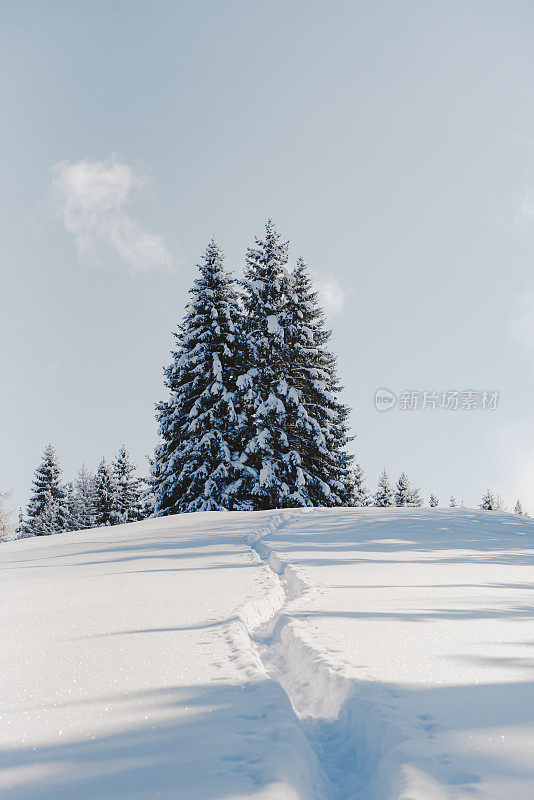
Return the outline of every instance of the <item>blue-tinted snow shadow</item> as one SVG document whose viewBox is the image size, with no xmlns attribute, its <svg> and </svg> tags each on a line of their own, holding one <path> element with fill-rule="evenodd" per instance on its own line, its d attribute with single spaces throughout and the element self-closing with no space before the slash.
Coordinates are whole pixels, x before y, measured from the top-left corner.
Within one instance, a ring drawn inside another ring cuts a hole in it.
<svg viewBox="0 0 534 800">
<path fill-rule="evenodd" d="M 64 703 L 79 720 L 88 713 L 87 735 L 82 739 L 34 748 L 21 746 L 16 751 L 0 750 L 0 770 L 17 769 L 17 782 L 0 790 L 2 800 L 115 800 L 130 798 L 172 798 L 176 800 L 220 800 L 224 798 L 254 795 L 276 780 L 283 780 L 300 796 L 308 775 L 311 751 L 281 687 L 272 681 L 265 680 L 243 686 L 222 683 L 182 688 L 165 688 L 143 693 L 132 693 L 105 698 L 112 712 L 114 703 L 124 704 L 135 711 L 135 719 L 142 718 L 142 710 L 146 705 L 149 722 L 142 724 L 127 724 L 127 730 L 103 736 L 91 737 L 90 712 L 86 711 L 92 701 Z M 155 722 L 147 709 L 155 709 L 157 718 Z"/>
<path fill-rule="evenodd" d="M 325 509 L 294 520 L 278 534 L 265 537 L 267 542 L 287 554 L 295 554 L 298 564 L 304 566 L 328 566 L 380 562 L 383 553 L 386 564 L 419 563 L 423 564 L 486 563 L 517 565 L 534 565 L 534 520 L 497 512 L 441 509 L 411 511 L 403 508 L 387 509 Z M 314 551 L 323 554 L 317 558 L 313 558 Z"/>
<path fill-rule="evenodd" d="M 0 769 L 17 768 L 17 781 L 0 792 L 2 800 L 112 800 L 166 798 L 176 800 L 218 800 L 258 794 L 277 781 L 283 781 L 298 796 L 309 796 L 304 789 L 308 776 L 318 769 L 315 753 L 319 759 L 319 773 L 326 776 L 327 797 L 342 800 L 366 797 L 366 789 L 379 772 L 388 726 L 399 722 L 412 740 L 438 740 L 436 752 L 425 749 L 424 769 L 443 785 L 468 787 L 490 775 L 534 780 L 534 762 L 520 764 L 493 750 L 449 754 L 443 745 L 465 730 L 490 731 L 534 724 L 534 682 L 527 682 L 415 689 L 376 683 L 357 688 L 344 704 L 336 720 L 305 720 L 303 724 L 294 717 L 286 695 L 276 682 L 266 680 L 242 686 L 223 683 L 183 688 L 170 688 L 103 698 L 110 705 L 124 703 L 137 712 L 146 705 L 162 713 L 157 723 L 130 724 L 127 730 L 91 739 L 89 721 L 86 735 L 79 740 L 38 747 L 21 747 L 15 752 L 0 749 Z M 81 720 L 91 700 L 64 704 Z M 321 779 L 313 787 L 314 797 L 321 797 Z M 441 730 L 445 732 L 443 743 L 438 743 Z M 405 726 L 409 716 L 416 725 Z M 401 742 L 393 735 L 392 747 Z"/>
</svg>

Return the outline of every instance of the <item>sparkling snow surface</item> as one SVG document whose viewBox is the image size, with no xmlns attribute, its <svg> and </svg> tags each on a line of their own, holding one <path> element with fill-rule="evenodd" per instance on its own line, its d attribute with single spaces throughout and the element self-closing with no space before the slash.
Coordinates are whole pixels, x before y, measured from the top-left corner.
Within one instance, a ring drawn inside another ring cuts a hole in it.
<svg viewBox="0 0 534 800">
<path fill-rule="evenodd" d="M 0 800 L 43 798 L 62 800 L 137 798 L 296 800 L 425 800 L 463 798 L 534 799 L 534 523 L 511 514 L 439 509 L 323 509 L 251 513 L 203 513 L 0 544 Z"/>
</svg>

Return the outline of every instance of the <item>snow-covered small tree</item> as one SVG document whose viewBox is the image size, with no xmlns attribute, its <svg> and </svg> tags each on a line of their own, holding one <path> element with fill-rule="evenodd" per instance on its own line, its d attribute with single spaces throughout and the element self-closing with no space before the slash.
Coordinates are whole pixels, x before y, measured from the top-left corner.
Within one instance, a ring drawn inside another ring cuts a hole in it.
<svg viewBox="0 0 534 800">
<path fill-rule="evenodd" d="M 524 515 L 524 512 L 520 500 L 518 499 L 514 507 L 514 514 L 519 515 Z"/>
<path fill-rule="evenodd" d="M 354 487 L 350 505 L 357 507 L 364 507 L 370 505 L 371 501 L 369 494 L 364 482 L 365 478 L 364 472 L 360 464 L 356 464 L 353 469 L 353 485 Z"/>
<path fill-rule="evenodd" d="M 45 449 L 41 463 L 35 473 L 31 498 L 27 508 L 25 526 L 25 536 L 52 534 L 66 529 L 67 523 L 67 517 L 65 503 L 65 494 L 60 481 L 61 470 L 54 447 L 50 444 Z"/>
<path fill-rule="evenodd" d="M 453 495 L 451 495 L 449 502 L 449 506 L 450 508 L 454 508 L 457 507 L 457 504 L 455 499 Z"/>
<path fill-rule="evenodd" d="M 142 491 L 141 480 L 135 476 L 136 467 L 130 461 L 128 452 L 123 444 L 113 464 L 113 470 L 114 488 L 112 514 L 112 524 L 121 524 L 139 520 L 143 518 L 141 499 Z"/>
<path fill-rule="evenodd" d="M 19 508 L 18 518 L 18 522 L 14 534 L 14 539 L 24 538 L 29 535 L 26 529 L 24 514 L 23 509 Z"/>
<path fill-rule="evenodd" d="M 95 503 L 96 499 L 95 494 L 96 490 L 95 477 L 83 464 L 78 473 L 75 484 L 75 498 L 76 530 L 84 530 L 94 527 L 96 523 L 96 510 Z"/>
<path fill-rule="evenodd" d="M 395 489 L 395 506 L 405 506 L 410 505 L 411 493 L 412 491 L 406 472 L 403 471 L 398 480 Z"/>
<path fill-rule="evenodd" d="M 74 531 L 78 529 L 77 500 L 73 483 L 69 481 L 63 485 L 64 497 L 65 531 Z"/>
<path fill-rule="evenodd" d="M 481 502 L 479 506 L 482 510 L 500 510 L 500 505 L 498 500 L 490 490 L 487 490 L 483 496 Z"/>
<path fill-rule="evenodd" d="M 421 507 L 423 503 L 423 500 L 421 496 L 419 488 L 414 487 L 410 489 L 409 498 L 407 505 L 413 507 Z"/>
<path fill-rule="evenodd" d="M 108 526 L 114 524 L 113 510 L 115 490 L 115 485 L 113 472 L 103 456 L 100 463 L 94 479 L 94 494 L 95 526 Z"/>
<path fill-rule="evenodd" d="M 147 519 L 154 516 L 155 504 L 155 499 L 150 479 L 143 479 L 141 486 L 141 491 L 140 506 L 142 519 Z"/>
<path fill-rule="evenodd" d="M 439 501 L 436 495 L 432 493 L 430 496 L 429 505 L 433 508 L 437 507 L 439 505 Z"/>
<path fill-rule="evenodd" d="M 242 311 L 234 282 L 224 268 L 222 252 L 212 239 L 199 266 L 200 274 L 194 283 L 184 319 L 176 334 L 176 347 L 171 365 L 165 371 L 166 385 L 170 391 L 170 399 L 157 405 L 157 414 L 162 442 L 156 449 L 151 480 L 154 490 L 156 516 L 195 511 L 241 508 L 239 493 L 242 482 L 242 462 L 238 460 L 239 452 L 238 438 L 241 428 L 236 401 L 236 381 L 238 376 L 247 371 L 243 353 Z"/>
<path fill-rule="evenodd" d="M 11 515 L 6 506 L 7 501 L 11 495 L 11 492 L 0 492 L 0 541 L 6 541 L 14 537 L 14 528 L 11 522 Z"/>
<path fill-rule="evenodd" d="M 392 487 L 389 482 L 389 477 L 385 468 L 379 478 L 378 487 L 373 499 L 374 506 L 379 507 L 389 507 L 395 505 L 395 499 Z"/>
</svg>

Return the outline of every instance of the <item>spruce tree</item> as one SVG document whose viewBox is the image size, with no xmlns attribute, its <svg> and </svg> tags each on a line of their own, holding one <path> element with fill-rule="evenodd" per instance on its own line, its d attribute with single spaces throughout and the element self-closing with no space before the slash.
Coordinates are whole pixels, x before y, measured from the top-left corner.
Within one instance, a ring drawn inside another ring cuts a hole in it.
<svg viewBox="0 0 534 800">
<path fill-rule="evenodd" d="M 95 492 L 95 478 L 83 464 L 78 473 L 75 485 L 76 511 L 76 530 L 84 530 L 94 527 L 96 523 Z"/>
<path fill-rule="evenodd" d="M 63 488 L 65 497 L 64 501 L 65 517 L 65 530 L 70 531 L 78 530 L 77 498 L 76 498 L 74 486 L 72 482 L 65 483 Z"/>
<path fill-rule="evenodd" d="M 24 538 L 28 536 L 28 532 L 26 526 L 23 509 L 19 507 L 18 519 L 18 523 L 15 529 L 14 539 Z"/>
<path fill-rule="evenodd" d="M 11 492 L 0 492 L 0 541 L 6 541 L 13 537 L 14 530 L 10 520 L 11 515 L 6 506 L 6 502 L 11 495 Z"/>
<path fill-rule="evenodd" d="M 449 503 L 449 507 L 452 508 L 458 507 L 455 499 L 453 495 L 451 495 Z"/>
<path fill-rule="evenodd" d="M 410 489 L 409 497 L 407 505 L 411 507 L 421 507 L 423 503 L 423 500 L 421 496 L 419 488 L 414 487 Z"/>
<path fill-rule="evenodd" d="M 439 502 L 439 501 L 435 494 L 431 494 L 430 497 L 429 503 L 430 507 L 434 508 L 438 506 Z"/>
<path fill-rule="evenodd" d="M 134 474 L 136 470 L 135 466 L 130 462 L 128 452 L 123 444 L 113 464 L 114 491 L 112 513 L 112 524 L 121 524 L 139 520 L 143 518 L 141 503 L 141 481 Z"/>
<path fill-rule="evenodd" d="M 67 528 L 67 517 L 65 505 L 65 494 L 60 481 L 61 470 L 54 447 L 50 444 L 45 449 L 41 463 L 37 469 L 34 477 L 32 495 L 27 508 L 24 527 L 26 536 L 40 536 L 59 532 Z"/>
<path fill-rule="evenodd" d="M 406 472 L 403 471 L 398 480 L 395 489 L 395 506 L 406 506 L 410 504 L 412 493 L 411 487 Z"/>
<path fill-rule="evenodd" d="M 370 505 L 371 502 L 368 491 L 364 483 L 365 476 L 362 467 L 358 464 L 356 464 L 353 469 L 353 492 L 350 505 L 357 507 L 364 507 Z"/>
<path fill-rule="evenodd" d="M 157 405 L 157 415 L 162 441 L 156 450 L 151 479 L 154 490 L 156 516 L 185 512 L 240 508 L 239 492 L 242 482 L 242 465 L 236 452 L 239 423 L 236 401 L 236 379 L 245 370 L 243 351 L 242 313 L 234 282 L 224 268 L 222 252 L 212 239 L 206 250 L 204 260 L 199 266 L 200 274 L 190 291 L 191 300 L 186 309 L 185 317 L 176 334 L 176 347 L 171 365 L 165 371 L 166 385 L 170 391 L 170 399 Z"/>
<path fill-rule="evenodd" d="M 95 476 L 94 490 L 95 526 L 108 526 L 114 524 L 113 506 L 114 506 L 115 485 L 113 473 L 111 468 L 103 456 Z"/>
<path fill-rule="evenodd" d="M 479 508 L 483 510 L 499 510 L 500 506 L 499 499 L 495 497 L 493 493 L 488 489 L 482 498 Z"/>
<path fill-rule="evenodd" d="M 374 500 L 373 504 L 377 507 L 388 507 L 396 505 L 393 491 L 389 482 L 389 477 L 385 468 L 379 478 L 378 487 L 373 499 Z"/>
<path fill-rule="evenodd" d="M 247 359 L 251 367 L 238 381 L 244 412 L 240 429 L 243 448 L 240 458 L 243 468 L 243 483 L 241 489 L 245 508 L 264 509 L 293 506 L 314 505 L 310 494 L 310 476 L 304 471 L 297 441 L 302 437 L 302 430 L 294 425 L 301 401 L 300 395 L 293 384 L 288 382 L 287 370 L 290 359 L 289 349 L 286 343 L 287 302 L 290 285 L 287 269 L 287 243 L 283 242 L 269 219 L 264 240 L 256 239 L 256 247 L 247 249 L 243 298 L 246 315 Z M 303 415 L 301 427 L 306 429 L 308 422 Z M 327 494 L 326 487 L 317 486 L 323 495 Z"/>
<path fill-rule="evenodd" d="M 514 514 L 519 515 L 524 515 L 524 512 L 520 500 L 518 499 L 514 507 Z"/>
<path fill-rule="evenodd" d="M 285 307 L 281 317 L 284 333 L 287 393 L 287 423 L 288 439 L 293 450 L 298 453 L 306 488 L 306 504 L 331 506 L 352 504 L 355 477 L 351 468 L 352 456 L 346 453 L 345 448 L 349 441 L 347 420 L 349 411 L 337 398 L 341 389 L 337 375 L 335 356 L 326 348 L 332 333 L 326 328 L 324 314 L 320 306 L 304 260 L 299 258 L 295 268 L 289 277 Z"/>
<path fill-rule="evenodd" d="M 142 483 L 141 496 L 140 500 L 141 518 L 146 519 L 153 517 L 155 509 L 155 499 L 152 487 L 151 479 L 144 479 Z"/>
</svg>

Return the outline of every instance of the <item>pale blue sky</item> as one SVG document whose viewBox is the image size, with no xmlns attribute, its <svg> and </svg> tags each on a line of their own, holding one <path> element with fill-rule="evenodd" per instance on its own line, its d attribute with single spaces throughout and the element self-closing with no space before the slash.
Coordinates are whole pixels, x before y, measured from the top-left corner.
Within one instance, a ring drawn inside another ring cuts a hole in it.
<svg viewBox="0 0 534 800">
<path fill-rule="evenodd" d="M 102 454 L 112 455 L 124 441 L 142 467 L 155 442 L 154 402 L 163 397 L 162 374 L 198 259 L 212 234 L 226 251 L 228 265 L 240 269 L 246 247 L 270 215 L 291 243 L 291 257 L 304 256 L 321 281 L 335 282 L 344 299 L 344 309 L 331 317 L 346 402 L 353 408 L 354 447 L 374 491 L 377 474 L 385 465 L 395 478 L 403 468 L 422 490 L 476 504 L 487 486 L 503 493 L 508 503 L 519 493 L 534 513 L 534 280 L 534 8 L 531 2 L 135 2 L 0 2 L 1 159 L 2 361 L 0 489 L 15 488 L 14 506 L 26 501 L 34 468 L 49 440 L 56 445 L 67 478 L 84 462 L 94 468 Z M 379 385 L 393 389 L 500 389 L 498 411 L 374 411 L 373 395 Z M 119 181 L 110 205 L 97 193 L 81 208 L 78 177 Z"/>
</svg>

